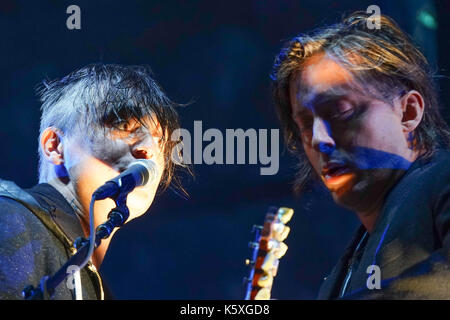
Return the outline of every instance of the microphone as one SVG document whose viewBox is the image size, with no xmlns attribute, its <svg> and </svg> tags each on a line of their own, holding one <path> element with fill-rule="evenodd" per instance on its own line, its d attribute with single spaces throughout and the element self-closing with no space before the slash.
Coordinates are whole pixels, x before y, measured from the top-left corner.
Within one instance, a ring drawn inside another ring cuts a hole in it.
<svg viewBox="0 0 450 320">
<path fill-rule="evenodd" d="M 156 163 L 151 160 L 140 159 L 131 163 L 126 170 L 116 177 L 108 181 L 94 192 L 93 196 L 97 200 L 101 200 L 109 197 L 114 198 L 120 195 L 126 195 L 135 189 L 136 187 L 145 185 L 157 177 L 157 172 Z"/>
</svg>

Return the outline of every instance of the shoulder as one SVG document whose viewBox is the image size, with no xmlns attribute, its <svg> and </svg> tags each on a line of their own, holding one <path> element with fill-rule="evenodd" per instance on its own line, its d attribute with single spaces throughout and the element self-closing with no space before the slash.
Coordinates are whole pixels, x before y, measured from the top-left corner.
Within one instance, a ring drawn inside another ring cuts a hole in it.
<svg viewBox="0 0 450 320">
<path fill-rule="evenodd" d="M 47 233 L 48 231 L 42 223 L 31 211 L 18 201 L 6 197 L 0 196 L 0 225 L 2 225 L 2 229 L 0 232 L 0 242 L 7 240 L 8 237 L 16 237 L 25 233 Z"/>
<path fill-rule="evenodd" d="M 379 239 L 384 239 L 384 245 L 392 247 L 410 247 L 424 248 L 431 252 L 435 247 L 440 247 L 448 232 L 448 224 L 450 220 L 450 151 L 438 148 L 430 157 L 422 157 L 415 161 L 405 175 L 390 192 L 387 197 L 380 220 L 377 226 Z M 411 246 L 420 242 L 421 246 Z M 385 229 L 389 231 L 384 236 Z M 397 238 L 396 242 L 389 243 Z"/>
<path fill-rule="evenodd" d="M 440 245 L 447 241 L 450 246 L 450 155 L 450 150 L 446 149 L 438 149 L 429 158 L 420 159 L 406 181 L 404 182 L 403 186 L 411 191 L 407 199 L 411 204 L 408 210 L 422 215 L 422 219 L 415 221 L 425 227 L 430 219 L 435 234 L 439 241 Z"/>
<path fill-rule="evenodd" d="M 28 284 L 36 285 L 47 270 L 54 269 L 53 264 L 60 264 L 66 258 L 64 248 L 44 225 L 31 211 L 18 201 L 1 195 L 0 203 L 0 299 L 21 299 L 21 290 Z"/>
<path fill-rule="evenodd" d="M 0 237 L 7 235 L 12 232 L 15 233 L 19 232 L 38 233 L 45 233 L 49 232 L 41 220 L 32 212 L 42 208 L 41 207 L 33 196 L 11 181 L 0 179 L 0 224 L 4 226 L 0 232 Z"/>
<path fill-rule="evenodd" d="M 425 158 L 419 158 L 415 169 L 413 173 L 422 177 L 427 177 L 435 183 L 441 181 L 448 184 L 450 176 L 450 150 L 444 149 L 438 149 L 431 155 Z"/>
<path fill-rule="evenodd" d="M 416 183 L 424 184 L 427 188 L 426 190 L 430 195 L 430 201 L 432 204 L 434 213 L 438 213 L 443 210 L 442 206 L 446 205 L 445 211 L 450 211 L 450 150 L 444 149 L 438 149 L 429 160 L 422 161 L 423 165 L 419 174 L 418 179 L 416 179 Z"/>
<path fill-rule="evenodd" d="M 428 203 L 434 203 L 437 195 L 441 194 L 450 188 L 450 150 L 443 149 L 439 149 L 429 156 L 420 158 L 415 161 L 394 190 L 397 189 L 394 193 L 402 199 L 407 199 L 410 201 L 425 201 Z"/>
<path fill-rule="evenodd" d="M 0 230 L 0 260 L 4 257 L 18 255 L 20 250 L 20 255 L 32 259 L 33 254 L 41 253 L 43 248 L 60 247 L 52 233 L 41 221 L 38 217 L 20 202 L 10 198 L 0 196 L 0 225 L 2 226 Z M 5 261 L 3 260 L 0 265 Z"/>
</svg>

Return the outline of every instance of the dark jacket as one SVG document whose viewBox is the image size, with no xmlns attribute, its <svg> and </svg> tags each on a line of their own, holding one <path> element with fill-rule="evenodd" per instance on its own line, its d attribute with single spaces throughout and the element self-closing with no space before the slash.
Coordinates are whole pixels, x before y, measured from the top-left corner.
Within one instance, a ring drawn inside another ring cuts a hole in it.
<svg viewBox="0 0 450 320">
<path fill-rule="evenodd" d="M 450 152 L 446 150 L 439 150 L 429 159 L 420 158 L 414 162 L 398 183 L 392 188 L 387 197 L 374 229 L 368 238 L 361 252 L 359 263 L 353 269 L 344 298 L 349 299 L 450 299 Z M 364 226 L 360 226 L 349 245 L 329 276 L 325 280 L 321 287 L 318 299 L 333 299 L 338 297 L 342 284 L 347 273 L 347 267 L 357 245 L 365 232 Z M 368 290 L 367 283 L 368 278 L 372 273 L 366 271 L 370 265 L 376 265 L 380 268 L 381 278 L 381 289 Z"/>
<path fill-rule="evenodd" d="M 12 182 L 0 180 L 0 299 L 22 299 L 21 292 L 27 285 L 37 286 L 43 276 L 52 275 L 66 262 L 75 251 L 72 245 L 74 240 L 80 236 L 84 236 L 80 223 L 73 209 L 61 194 L 49 184 L 40 184 L 28 190 L 23 190 Z M 103 291 L 101 279 L 94 266 L 90 263 L 80 272 L 82 287 L 83 299 L 103 299 Z M 56 289 L 52 299 L 74 299 L 74 291 L 69 289 L 64 280 Z"/>
</svg>

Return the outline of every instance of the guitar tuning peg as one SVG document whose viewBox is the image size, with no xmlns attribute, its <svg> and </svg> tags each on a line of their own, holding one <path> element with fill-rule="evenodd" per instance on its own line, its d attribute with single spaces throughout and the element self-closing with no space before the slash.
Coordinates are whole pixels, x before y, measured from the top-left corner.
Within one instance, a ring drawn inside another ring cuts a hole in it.
<svg viewBox="0 0 450 320">
<path fill-rule="evenodd" d="M 259 277 L 258 281 L 257 282 L 258 286 L 264 288 L 268 288 L 272 287 L 273 281 L 273 275 L 269 272 L 270 273 L 266 273 Z"/>
<path fill-rule="evenodd" d="M 255 295 L 254 299 L 257 300 L 270 300 L 270 288 L 263 288 L 258 291 L 259 292 Z"/>
<path fill-rule="evenodd" d="M 252 226 L 252 230 L 251 232 L 253 233 L 257 230 L 262 230 L 263 228 L 263 226 L 259 225 L 254 225 Z"/>
<path fill-rule="evenodd" d="M 259 243 L 257 242 L 249 242 L 248 244 L 249 248 L 253 248 L 251 249 L 257 248 L 259 247 Z"/>
<path fill-rule="evenodd" d="M 273 226 L 273 232 L 280 233 L 282 232 L 285 226 L 283 223 L 274 223 Z"/>
<path fill-rule="evenodd" d="M 280 236 L 280 240 L 278 241 L 284 241 L 287 237 L 290 231 L 290 227 L 286 226 L 285 226 Z"/>
<path fill-rule="evenodd" d="M 270 239 L 267 243 L 267 251 L 271 251 L 276 248 L 279 244 L 278 244 L 279 242 L 278 241 L 274 239 Z"/>
<path fill-rule="evenodd" d="M 245 259 L 245 265 L 249 266 L 254 264 L 256 262 L 254 261 L 249 259 Z"/>
<path fill-rule="evenodd" d="M 273 267 L 271 270 L 273 278 L 274 277 L 278 274 L 277 273 L 279 264 L 279 260 L 277 258 L 274 262 Z"/>
<path fill-rule="evenodd" d="M 284 207 L 280 207 L 278 210 L 277 215 L 278 213 L 279 218 L 283 224 L 285 224 L 290 221 L 294 213 L 294 210 L 290 208 Z"/>
<path fill-rule="evenodd" d="M 261 267 L 262 270 L 267 273 L 276 265 L 278 265 L 278 260 L 272 252 L 269 252 L 264 259 L 264 260 Z"/>
<path fill-rule="evenodd" d="M 279 242 L 277 247 L 275 248 L 273 252 L 276 258 L 279 259 L 284 256 L 287 251 L 288 247 L 285 243 L 281 242 Z"/>
<path fill-rule="evenodd" d="M 274 238 L 279 241 L 284 241 L 287 237 L 290 231 L 290 228 L 288 226 L 284 226 L 281 232 L 274 232 Z"/>
</svg>

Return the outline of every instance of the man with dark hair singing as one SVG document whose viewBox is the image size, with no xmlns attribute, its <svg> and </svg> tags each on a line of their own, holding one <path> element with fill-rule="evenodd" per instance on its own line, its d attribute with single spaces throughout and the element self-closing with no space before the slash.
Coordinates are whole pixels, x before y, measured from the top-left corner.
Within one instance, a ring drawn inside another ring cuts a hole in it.
<svg viewBox="0 0 450 320">
<path fill-rule="evenodd" d="M 86 237 L 90 234 L 89 206 L 92 195 L 96 189 L 126 169 L 130 164 L 139 159 L 152 160 L 156 167 L 156 177 L 149 183 L 130 192 L 127 198 L 127 206 L 129 210 L 129 221 L 145 213 L 152 203 L 158 187 L 167 188 L 173 179 L 175 166 L 170 156 L 176 143 L 170 139 L 172 132 L 179 127 L 175 104 L 165 94 L 160 86 L 156 83 L 148 67 L 94 64 L 80 69 L 59 80 L 45 82 L 41 91 L 42 111 L 39 142 L 39 184 L 25 191 L 10 181 L 0 181 L 0 226 L 0 299 L 22 299 L 21 293 L 26 285 L 37 286 L 43 276 L 51 276 L 75 253 L 74 240 L 80 237 Z M 102 299 L 104 295 L 101 280 L 97 271 L 103 260 L 111 238 L 109 237 L 95 250 L 89 263 L 81 272 L 81 296 L 85 299 Z M 105 199 L 94 203 L 94 223 L 96 227 L 106 221 L 108 213 L 115 205 L 113 200 Z M 76 295 L 72 287 L 62 282 L 55 290 L 52 299 L 73 299 Z"/>
<path fill-rule="evenodd" d="M 308 178 L 312 176 L 319 178 L 330 192 L 336 203 L 355 212 L 361 223 L 349 245 L 335 267 L 323 282 L 318 299 L 450 299 L 450 151 L 450 132 L 439 112 L 437 95 L 433 82 L 432 74 L 425 58 L 392 19 L 382 15 L 380 29 L 369 28 L 371 16 L 357 11 L 338 24 L 307 34 L 302 34 L 289 41 L 276 58 L 272 75 L 274 101 L 283 128 L 286 144 L 298 157 L 300 163 L 296 183 L 297 191 L 301 190 Z"/>
</svg>

